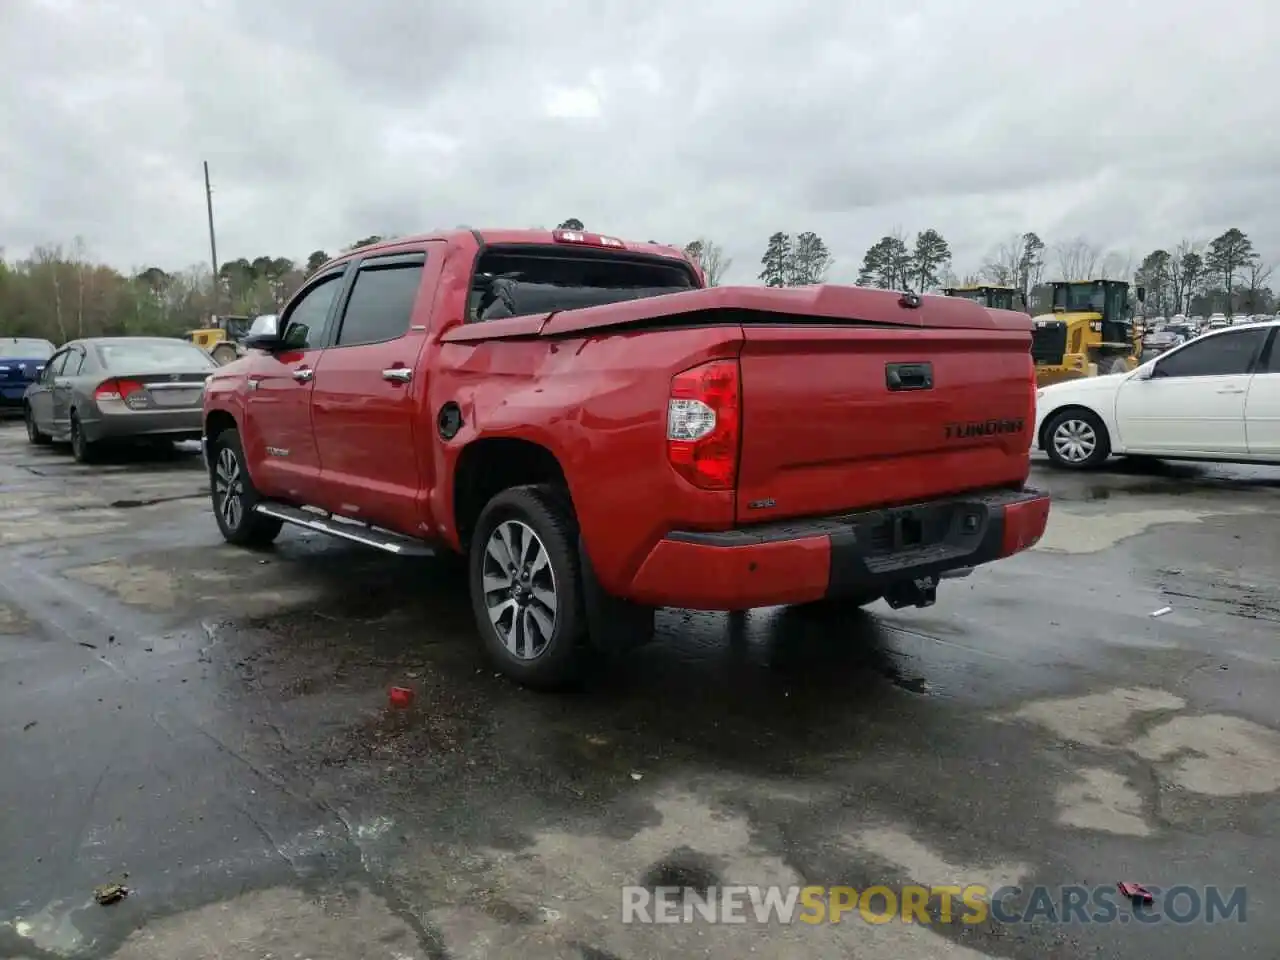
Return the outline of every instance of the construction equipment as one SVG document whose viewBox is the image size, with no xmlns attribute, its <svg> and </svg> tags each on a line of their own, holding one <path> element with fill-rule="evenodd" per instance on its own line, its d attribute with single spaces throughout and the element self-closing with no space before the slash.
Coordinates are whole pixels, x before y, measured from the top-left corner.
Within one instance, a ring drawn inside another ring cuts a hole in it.
<svg viewBox="0 0 1280 960">
<path fill-rule="evenodd" d="M 1129 303 L 1129 284 L 1122 280 L 1053 281 L 1052 313 L 1038 316 L 1034 319 L 1032 350 L 1038 386 L 1084 377 L 1120 373 L 1134 369 L 1141 360 L 1141 340 L 1133 321 L 1134 310 Z M 1136 287 L 1138 302 L 1145 301 L 1145 287 Z"/>
<path fill-rule="evenodd" d="M 244 350 L 240 343 L 247 334 L 254 318 L 246 316 L 215 316 L 210 317 L 210 326 L 197 330 L 188 331 L 184 338 L 208 352 L 219 365 L 225 365 L 243 355 Z"/>
<path fill-rule="evenodd" d="M 1021 298 L 1020 292 L 1012 287 L 993 285 L 973 285 L 968 286 L 945 288 L 943 293 L 947 296 L 958 297 L 972 300 L 990 308 L 1009 310 L 1015 310 L 1015 296 L 1020 302 Z"/>
</svg>

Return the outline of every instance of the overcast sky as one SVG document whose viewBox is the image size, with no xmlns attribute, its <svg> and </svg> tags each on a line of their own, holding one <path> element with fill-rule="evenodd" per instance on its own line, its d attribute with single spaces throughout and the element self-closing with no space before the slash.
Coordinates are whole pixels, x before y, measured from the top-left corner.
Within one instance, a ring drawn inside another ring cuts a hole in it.
<svg viewBox="0 0 1280 960">
<path fill-rule="evenodd" d="M 119 267 L 181 267 L 209 259 L 201 160 L 211 163 L 220 258 L 333 251 L 367 234 L 415 232 L 459 225 L 548 226 L 573 215 L 600 232 L 680 244 L 702 233 L 721 243 L 735 260 L 729 279 L 754 283 L 766 239 L 773 230 L 817 230 L 837 257 L 832 280 L 852 280 L 866 246 L 889 231 L 936 227 L 952 243 L 959 274 L 977 267 L 987 250 L 1017 231 L 1035 230 L 1049 243 L 1079 235 L 1139 257 L 1150 249 L 1240 226 L 1267 257 L 1280 261 L 1280 11 L 1273 0 L 857 0 L 0 0 L 0 243 L 12 259 L 37 244 L 83 237 L 94 255 Z"/>
</svg>

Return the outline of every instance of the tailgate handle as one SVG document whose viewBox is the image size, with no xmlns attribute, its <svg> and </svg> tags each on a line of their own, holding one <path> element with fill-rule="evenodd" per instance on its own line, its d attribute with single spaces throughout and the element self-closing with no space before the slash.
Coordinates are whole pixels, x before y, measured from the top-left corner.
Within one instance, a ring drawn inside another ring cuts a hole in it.
<svg viewBox="0 0 1280 960">
<path fill-rule="evenodd" d="M 885 373 L 886 385 L 890 391 L 921 390 L 931 389 L 933 385 L 932 365 L 928 362 L 922 363 L 886 363 Z"/>
</svg>

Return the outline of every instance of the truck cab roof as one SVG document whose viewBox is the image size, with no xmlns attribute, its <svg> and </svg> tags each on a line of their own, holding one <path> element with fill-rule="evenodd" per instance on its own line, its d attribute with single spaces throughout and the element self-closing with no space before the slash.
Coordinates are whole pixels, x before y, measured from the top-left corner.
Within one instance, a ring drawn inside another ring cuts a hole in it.
<svg viewBox="0 0 1280 960">
<path fill-rule="evenodd" d="M 473 242 L 483 247 L 512 245 L 549 246 L 561 244 L 609 249 L 636 254 L 644 254 L 690 262 L 683 249 L 677 246 L 649 241 L 637 242 L 589 231 L 494 228 L 487 229 L 460 227 L 454 229 L 437 231 L 387 239 L 343 253 L 329 262 L 335 262 L 359 255 L 364 256 L 426 241 Z"/>
</svg>

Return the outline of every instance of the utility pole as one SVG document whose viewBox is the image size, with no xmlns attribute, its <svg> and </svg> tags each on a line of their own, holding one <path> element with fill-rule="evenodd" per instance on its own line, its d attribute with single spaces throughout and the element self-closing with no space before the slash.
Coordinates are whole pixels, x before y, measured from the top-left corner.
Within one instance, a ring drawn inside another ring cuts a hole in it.
<svg viewBox="0 0 1280 960">
<path fill-rule="evenodd" d="M 215 315 L 217 310 L 219 297 L 218 264 L 212 202 L 212 192 L 211 188 L 208 162 L 204 161 L 203 165 L 204 173 L 208 225 L 211 256 L 213 291 L 213 304 Z"/>
</svg>

